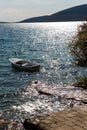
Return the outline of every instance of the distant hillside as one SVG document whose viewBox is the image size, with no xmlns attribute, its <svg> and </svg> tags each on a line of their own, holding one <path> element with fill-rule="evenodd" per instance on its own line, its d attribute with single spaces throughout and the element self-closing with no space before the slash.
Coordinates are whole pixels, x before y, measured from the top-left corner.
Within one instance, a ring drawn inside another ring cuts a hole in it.
<svg viewBox="0 0 87 130">
<path fill-rule="evenodd" d="M 21 22 L 41 22 L 45 21 L 48 17 L 49 16 L 38 16 L 40 17 L 35 17 L 28 19 L 27 19 Z"/>
<path fill-rule="evenodd" d="M 77 6 L 64 10 L 48 16 L 45 16 L 35 17 L 21 21 L 22 22 L 52 22 L 67 21 L 83 21 L 84 19 L 87 15 L 87 4 L 82 5 L 78 6 Z"/>
</svg>

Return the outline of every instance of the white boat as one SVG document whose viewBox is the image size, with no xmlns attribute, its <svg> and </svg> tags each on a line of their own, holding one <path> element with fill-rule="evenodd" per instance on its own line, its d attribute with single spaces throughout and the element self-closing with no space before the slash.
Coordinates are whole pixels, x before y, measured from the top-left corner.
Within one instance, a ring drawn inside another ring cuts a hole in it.
<svg viewBox="0 0 87 130">
<path fill-rule="evenodd" d="M 31 71 L 29 72 L 39 71 L 40 67 L 41 66 L 36 63 L 24 60 L 25 59 L 13 58 L 9 58 L 9 60 L 13 68 L 14 67 L 16 69 L 24 71 Z"/>
</svg>

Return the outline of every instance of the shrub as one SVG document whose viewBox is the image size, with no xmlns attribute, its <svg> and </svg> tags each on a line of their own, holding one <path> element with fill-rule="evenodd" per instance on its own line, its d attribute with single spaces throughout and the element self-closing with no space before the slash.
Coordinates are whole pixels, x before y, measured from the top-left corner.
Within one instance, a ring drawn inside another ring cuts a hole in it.
<svg viewBox="0 0 87 130">
<path fill-rule="evenodd" d="M 80 66 L 87 66 L 87 21 L 82 24 L 83 25 L 78 26 L 77 33 L 73 38 L 72 43 L 70 46 L 71 53 L 74 55 L 75 63 Z"/>
<path fill-rule="evenodd" d="M 82 77 L 84 78 L 80 78 L 74 85 L 77 87 L 80 87 L 84 89 L 87 89 L 87 77 Z"/>
</svg>

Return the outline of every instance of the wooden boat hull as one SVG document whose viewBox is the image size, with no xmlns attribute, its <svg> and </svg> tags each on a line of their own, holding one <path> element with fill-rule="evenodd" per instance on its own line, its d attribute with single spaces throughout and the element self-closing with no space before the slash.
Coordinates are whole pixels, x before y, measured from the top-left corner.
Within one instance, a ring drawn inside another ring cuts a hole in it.
<svg viewBox="0 0 87 130">
<path fill-rule="evenodd" d="M 33 72 L 41 70 L 40 69 L 40 65 L 39 65 L 36 63 L 26 61 L 22 59 L 12 58 L 9 59 L 9 60 L 11 63 L 12 67 L 18 70 L 22 71 L 26 71 Z M 18 64 L 21 62 L 23 62 L 23 64 Z M 25 62 L 25 66 L 24 64 Z M 27 64 L 27 65 L 26 66 L 26 64 Z"/>
</svg>

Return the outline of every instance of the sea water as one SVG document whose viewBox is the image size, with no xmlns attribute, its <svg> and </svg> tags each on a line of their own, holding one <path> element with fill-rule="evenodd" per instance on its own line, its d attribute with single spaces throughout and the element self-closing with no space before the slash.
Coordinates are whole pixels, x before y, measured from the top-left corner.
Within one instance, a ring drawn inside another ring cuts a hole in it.
<svg viewBox="0 0 87 130">
<path fill-rule="evenodd" d="M 0 24 L 0 115 L 7 119 L 17 119 L 22 118 L 28 116 L 34 116 L 40 114 L 58 110 L 63 109 L 67 107 L 67 104 L 65 100 L 62 104 L 60 100 L 60 96 L 59 91 L 62 95 L 66 90 L 67 93 L 73 89 L 64 87 L 64 84 L 70 84 L 80 77 L 85 76 L 87 76 L 87 69 L 83 67 L 78 67 L 76 66 L 72 63 L 73 59 L 68 46 L 70 44 L 72 37 L 76 34 L 77 28 L 81 23 L 82 22 L 60 22 L 56 23 L 12 23 Z M 20 58 L 32 61 L 34 61 L 41 65 L 40 71 L 31 73 L 29 72 L 24 72 L 13 69 L 8 59 L 13 57 Z M 39 93 L 38 92 L 38 85 L 41 92 L 44 88 L 46 92 L 47 92 L 51 91 L 52 95 L 47 95 Z M 75 91 L 77 90 L 73 88 L 74 92 Z M 37 85 L 36 83 L 37 80 Z"/>
</svg>

